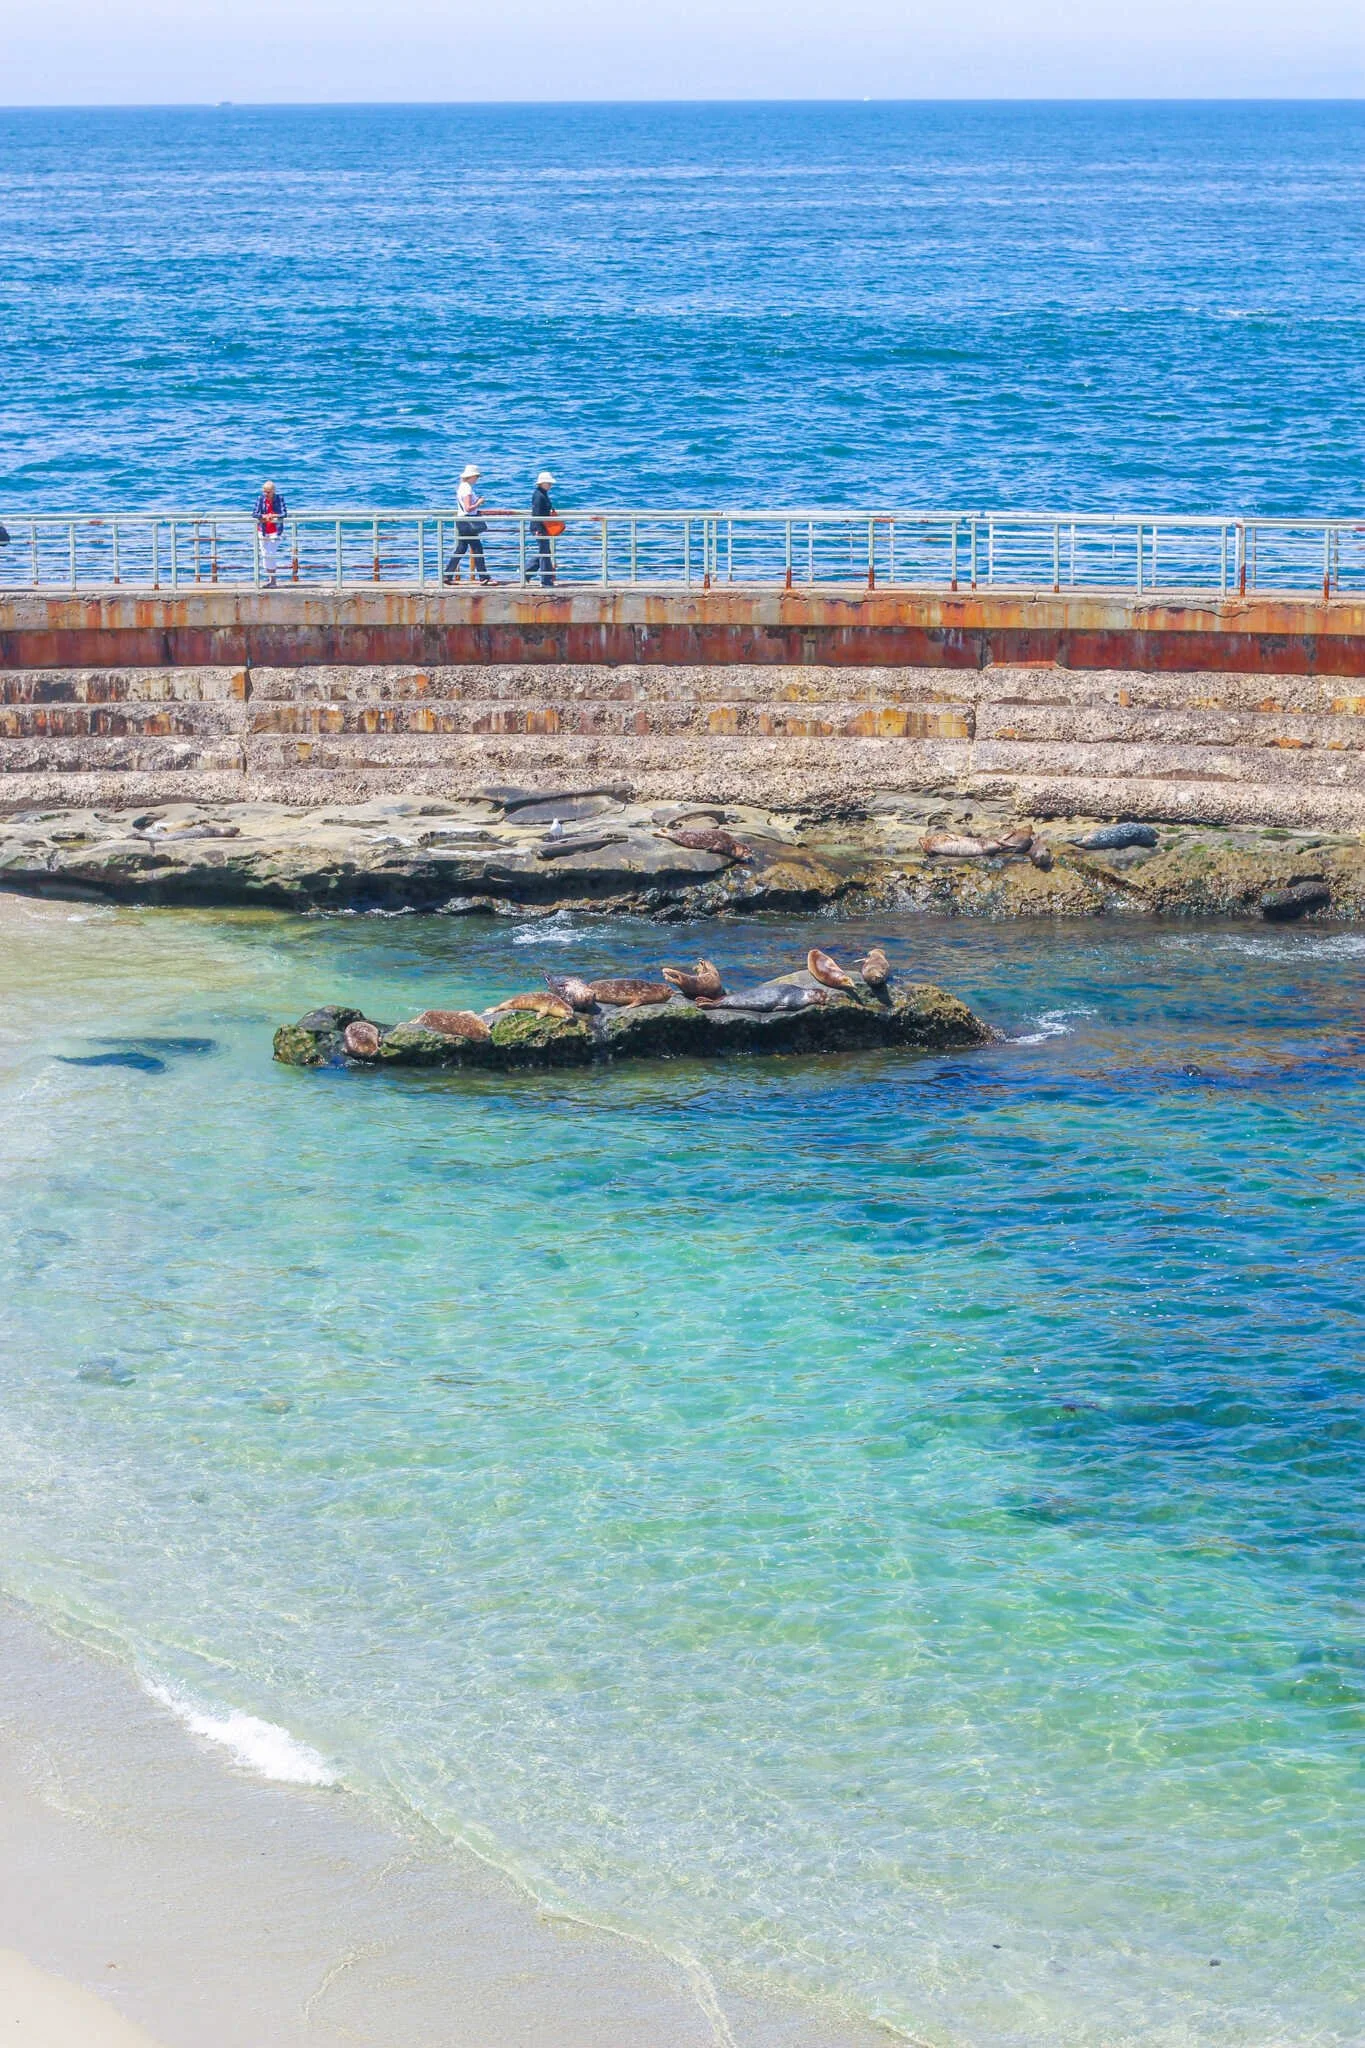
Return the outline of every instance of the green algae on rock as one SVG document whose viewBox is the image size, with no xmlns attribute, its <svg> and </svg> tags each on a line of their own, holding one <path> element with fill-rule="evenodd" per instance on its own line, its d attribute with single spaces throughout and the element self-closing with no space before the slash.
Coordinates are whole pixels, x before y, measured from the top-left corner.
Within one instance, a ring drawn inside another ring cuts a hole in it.
<svg viewBox="0 0 1365 2048">
<path fill-rule="evenodd" d="M 962 1001 L 935 985 L 890 983 L 884 991 L 844 994 L 823 987 L 804 969 L 728 997 L 725 1007 L 696 1004 L 677 994 L 658 1004 L 557 1017 L 534 1013 L 484 1014 L 491 1031 L 487 1040 L 449 1036 L 414 1021 L 374 1026 L 379 1042 L 371 1054 L 348 1049 L 347 1026 L 363 1019 L 338 1005 L 319 1008 L 274 1033 L 274 1058 L 282 1064 L 303 1067 L 413 1066 L 501 1071 L 587 1064 L 620 1058 L 711 1057 L 728 1053 L 810 1054 L 881 1048 L 951 1050 L 987 1043 L 995 1034 Z M 767 1008 L 779 991 L 791 1006 Z"/>
</svg>

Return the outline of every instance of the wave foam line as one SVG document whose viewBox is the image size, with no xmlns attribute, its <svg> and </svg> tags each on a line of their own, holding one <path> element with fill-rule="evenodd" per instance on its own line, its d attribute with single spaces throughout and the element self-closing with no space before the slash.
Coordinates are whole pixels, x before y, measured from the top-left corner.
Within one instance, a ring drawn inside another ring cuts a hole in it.
<svg viewBox="0 0 1365 2048">
<path fill-rule="evenodd" d="M 245 1712 L 233 1710 L 223 1715 L 214 1715 L 168 1688 L 144 1679 L 144 1690 L 178 1719 L 191 1732 L 227 1750 L 237 1763 L 265 1778 L 276 1782 L 329 1788 L 339 1781 L 319 1752 L 292 1736 L 287 1729 Z"/>
<path fill-rule="evenodd" d="M 1092 1016 L 1096 1013 L 1090 1008 L 1052 1010 L 1042 1013 L 1037 1021 L 1037 1028 L 1031 1033 L 1014 1036 L 1009 1042 L 1021 1045 L 1038 1045 L 1056 1037 L 1070 1035 L 1073 1029 L 1069 1019 Z"/>
</svg>

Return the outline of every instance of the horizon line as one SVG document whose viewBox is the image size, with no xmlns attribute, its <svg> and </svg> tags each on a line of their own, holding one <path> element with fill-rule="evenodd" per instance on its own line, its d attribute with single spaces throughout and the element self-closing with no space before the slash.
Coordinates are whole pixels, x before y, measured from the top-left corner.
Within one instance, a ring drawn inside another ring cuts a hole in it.
<svg viewBox="0 0 1365 2048">
<path fill-rule="evenodd" d="M 0 102 L 0 113 L 162 111 L 305 111 L 320 110 L 521 108 L 862 106 L 895 107 L 976 106 L 1114 106 L 1137 107 L 1196 106 L 1365 106 L 1364 91 L 1353 93 L 1238 94 L 1174 93 L 1159 95 L 1084 94 L 932 95 L 912 97 L 867 95 L 689 96 L 535 98 L 413 99 L 191 99 L 134 101 Z"/>
</svg>

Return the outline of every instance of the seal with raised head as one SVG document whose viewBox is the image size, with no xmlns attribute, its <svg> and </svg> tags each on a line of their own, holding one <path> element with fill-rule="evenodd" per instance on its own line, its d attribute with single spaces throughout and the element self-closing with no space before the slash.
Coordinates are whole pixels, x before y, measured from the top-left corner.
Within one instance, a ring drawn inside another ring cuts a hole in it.
<svg viewBox="0 0 1365 2048">
<path fill-rule="evenodd" d="M 696 961 L 691 971 L 665 966 L 662 971 L 664 980 L 686 998 L 693 1001 L 717 1000 L 725 995 L 726 991 L 719 972 L 713 962 L 703 958 Z"/>
<path fill-rule="evenodd" d="M 670 1001 L 674 992 L 667 984 L 634 978 L 608 978 L 594 981 L 588 986 L 599 1004 L 614 1007 L 637 1007 L 654 1005 Z"/>
<path fill-rule="evenodd" d="M 863 981 L 870 988 L 877 990 L 884 989 L 890 978 L 891 969 L 887 955 L 880 947 L 873 947 L 864 958 L 860 970 Z"/>
<path fill-rule="evenodd" d="M 582 1012 L 591 1011 L 598 1007 L 598 999 L 591 985 L 578 976 L 553 974 L 547 971 L 543 977 L 551 991 L 569 1005 L 571 1010 Z"/>
<path fill-rule="evenodd" d="M 488 1014 L 494 1016 L 512 1013 L 531 1013 L 563 1020 L 570 1018 L 574 1013 L 569 1003 L 561 997 L 548 991 L 531 991 L 517 994 L 494 1007 Z"/>
<path fill-rule="evenodd" d="M 826 987 L 851 993 L 855 992 L 856 986 L 851 976 L 827 953 L 818 948 L 813 948 L 808 952 L 806 965 L 808 970 L 815 980 Z"/>
<path fill-rule="evenodd" d="M 491 1038 L 490 1028 L 480 1016 L 467 1010 L 454 1011 L 430 1009 L 420 1014 L 415 1021 L 420 1027 L 446 1037 L 473 1042 L 488 1042 Z"/>
<path fill-rule="evenodd" d="M 378 1027 L 364 1018 L 357 1018 L 347 1024 L 343 1037 L 343 1047 L 346 1054 L 352 1058 L 373 1059 L 379 1055 L 381 1039 Z"/>
</svg>

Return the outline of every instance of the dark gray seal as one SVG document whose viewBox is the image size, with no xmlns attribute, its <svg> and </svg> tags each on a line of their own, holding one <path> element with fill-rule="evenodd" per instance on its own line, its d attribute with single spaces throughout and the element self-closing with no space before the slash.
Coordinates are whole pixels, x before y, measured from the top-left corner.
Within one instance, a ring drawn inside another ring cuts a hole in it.
<svg viewBox="0 0 1365 2048">
<path fill-rule="evenodd" d="M 1125 821 L 1097 828 L 1073 842 L 1080 849 L 1089 851 L 1118 850 L 1134 847 L 1155 848 L 1158 843 L 1158 834 L 1155 826 L 1131 821 Z"/>
</svg>

